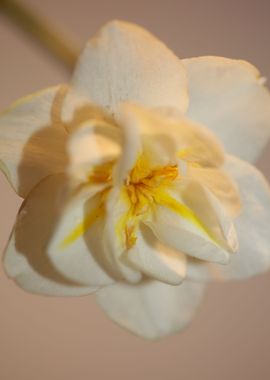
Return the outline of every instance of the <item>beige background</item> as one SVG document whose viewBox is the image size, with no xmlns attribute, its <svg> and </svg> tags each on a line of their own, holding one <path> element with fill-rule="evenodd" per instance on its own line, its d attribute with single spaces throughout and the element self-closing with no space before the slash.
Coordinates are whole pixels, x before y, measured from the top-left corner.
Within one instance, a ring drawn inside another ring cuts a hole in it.
<svg viewBox="0 0 270 380">
<path fill-rule="evenodd" d="M 190 328 L 180 334 L 157 343 L 148 343 L 130 335 L 110 322 L 97 307 L 92 297 L 57 299 L 34 296 L 25 293 L 8 280 L 0 268 L 0 316 L 0 380 L 68 380 L 103 379 L 131 380 L 135 379 L 176 380 L 224 380 L 266 380 L 270 378 L 269 360 L 270 356 L 270 273 L 242 283 L 214 284 L 210 286 L 204 304 Z M 110 19 L 117 18 L 134 21 L 148 28 L 162 39 L 181 57 L 210 54 L 247 59 L 254 63 L 270 78 L 270 48 L 269 44 L 270 26 L 270 1 L 226 0 L 222 1 L 166 0 L 154 1 L 88 0 L 24 0 L 77 37 L 82 44 L 101 24 Z M 4 108 L 13 100 L 32 91 L 67 80 L 68 75 L 61 66 L 0 15 L 0 108 Z M 1 176 L 0 181 L 0 249 L 3 250 L 14 220 L 19 201 Z M 259 164 L 266 176 L 270 178 L 270 147 L 265 153 Z"/>
</svg>

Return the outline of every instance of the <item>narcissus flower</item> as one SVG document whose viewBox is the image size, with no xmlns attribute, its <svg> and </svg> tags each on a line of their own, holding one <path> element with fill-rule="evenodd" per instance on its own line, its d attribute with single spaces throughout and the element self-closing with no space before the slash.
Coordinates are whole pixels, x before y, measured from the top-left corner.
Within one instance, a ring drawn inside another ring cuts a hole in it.
<svg viewBox="0 0 270 380">
<path fill-rule="evenodd" d="M 192 318 L 202 298 L 205 285 L 210 280 L 242 279 L 266 271 L 270 266 L 270 193 L 265 179 L 250 163 L 258 158 L 270 135 L 270 97 L 257 70 L 247 62 L 216 57 L 204 57 L 180 60 L 158 40 L 138 26 L 122 22 L 110 22 L 86 46 L 80 57 L 70 84 L 53 87 L 18 101 L 0 116 L 0 167 L 13 187 L 24 200 L 4 256 L 4 264 L 7 274 L 27 291 L 46 295 L 71 296 L 95 293 L 102 308 L 114 321 L 138 335 L 152 340 L 181 330 Z"/>
</svg>

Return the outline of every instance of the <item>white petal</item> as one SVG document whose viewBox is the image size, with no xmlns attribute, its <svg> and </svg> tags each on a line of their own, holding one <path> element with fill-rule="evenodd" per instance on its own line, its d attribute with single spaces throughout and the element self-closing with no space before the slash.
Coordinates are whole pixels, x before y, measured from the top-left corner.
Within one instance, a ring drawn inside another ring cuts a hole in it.
<svg viewBox="0 0 270 380">
<path fill-rule="evenodd" d="M 190 105 L 188 112 L 188 116 L 197 121 L 202 123 L 211 129 L 217 135 L 224 145 L 227 152 L 233 154 L 253 163 L 260 155 L 270 136 L 270 96 L 268 91 L 263 85 L 258 70 L 247 62 L 217 57 L 200 57 L 198 58 L 186 59 L 182 61 L 187 69 L 189 83 Z"/>
<path fill-rule="evenodd" d="M 107 198 L 106 205 L 105 223 L 104 227 L 103 242 L 105 255 L 104 257 L 109 266 L 114 272 L 114 276 L 132 283 L 136 283 L 140 281 L 142 277 L 140 272 L 124 260 L 121 259 L 125 253 L 127 248 L 123 239 L 123 235 L 124 231 L 121 220 L 122 221 L 128 210 L 128 206 L 121 197 L 121 190 L 114 188 L 110 192 Z"/>
<path fill-rule="evenodd" d="M 178 286 L 174 286 L 154 281 L 150 281 L 135 285 L 130 285 L 122 283 L 116 284 L 102 289 L 97 292 L 97 301 L 108 316 L 118 324 L 133 333 L 147 339 L 157 339 L 177 332 L 185 328 L 194 316 L 202 299 L 204 287 L 202 284 L 194 283 L 187 281 Z"/>
<path fill-rule="evenodd" d="M 61 101 L 65 91 L 65 87 L 57 86 L 40 92 L 27 97 L 17 102 L 10 108 L 0 115 L 0 167 L 7 177 L 14 188 L 20 196 L 25 197 L 34 186 L 43 178 L 47 175 L 63 171 L 67 161 L 65 150 L 65 145 L 67 134 L 59 118 L 59 114 L 61 111 Z"/>
<path fill-rule="evenodd" d="M 116 160 L 120 154 L 121 150 L 121 138 L 119 129 L 114 125 L 108 123 L 101 119 L 91 119 L 87 122 L 86 122 L 71 135 L 68 145 L 69 157 L 69 172 L 71 177 L 84 181 L 88 180 L 92 166 L 101 165 L 107 162 L 112 162 Z"/>
<path fill-rule="evenodd" d="M 266 271 L 270 268 L 270 195 L 269 186 L 260 172 L 250 165 L 234 157 L 230 157 L 227 162 L 225 168 L 228 174 L 232 176 L 237 183 L 239 187 L 242 203 L 242 212 L 234 222 L 236 228 L 239 244 L 239 252 L 232 256 L 231 261 L 226 265 L 204 265 L 204 263 L 197 261 L 190 263 L 188 272 L 190 277 L 195 279 L 202 280 L 212 279 L 220 280 L 241 279 L 250 277 Z"/>
<path fill-rule="evenodd" d="M 165 204 L 157 207 L 153 220 L 147 223 L 153 231 L 157 238 L 165 244 L 179 251 L 191 256 L 212 262 L 227 263 L 230 258 L 230 253 L 215 241 L 209 233 L 207 226 L 202 225 L 205 221 L 201 221 L 193 212 L 194 217 L 189 215 L 185 215 L 185 212 L 176 212 L 172 209 L 168 207 Z"/>
<path fill-rule="evenodd" d="M 241 203 L 238 188 L 236 184 L 231 177 L 226 174 L 222 169 L 213 168 L 195 167 L 189 167 L 189 175 L 195 180 L 199 182 L 213 193 L 223 205 L 225 209 L 232 218 L 238 215 L 241 209 Z"/>
<path fill-rule="evenodd" d="M 165 45 L 139 26 L 119 21 L 114 21 L 105 25 L 97 35 L 88 42 L 79 60 L 72 82 L 75 89 L 89 97 L 93 102 L 114 112 L 119 103 L 129 101 L 152 107 L 159 106 L 170 106 L 175 107 L 185 112 L 188 101 L 186 89 L 186 74 L 180 61 Z"/>
<path fill-rule="evenodd" d="M 43 294 L 53 294 L 53 291 L 65 294 L 85 294 L 97 288 L 105 277 L 105 283 L 112 283 L 100 268 L 89 252 L 89 260 L 84 260 L 83 264 L 88 264 L 87 268 L 80 267 L 80 261 L 83 257 L 83 252 L 79 251 L 74 253 L 78 258 L 78 264 L 72 269 L 78 275 L 71 277 L 65 267 L 61 272 L 53 264 L 48 256 L 47 247 L 48 243 L 54 234 L 57 223 L 62 211 L 61 207 L 62 201 L 65 197 L 66 184 L 66 180 L 63 175 L 52 175 L 40 182 L 31 192 L 25 201 L 18 215 L 12 238 L 7 248 L 5 256 L 4 263 L 7 273 L 18 282 L 20 286 L 27 290 L 34 292 L 42 291 Z M 89 277 L 94 276 L 93 282 L 86 283 L 85 279 L 80 277 L 77 272 L 81 269 L 81 273 L 84 275 L 88 268 Z M 63 266 L 74 265 L 74 260 L 67 263 L 63 257 Z M 99 283 L 93 283 L 98 277 Z M 63 256 L 67 253 L 63 251 Z M 70 259 L 67 254 L 67 259 Z"/>
<path fill-rule="evenodd" d="M 126 254 L 126 260 L 132 264 L 146 275 L 156 280 L 173 285 L 179 285 L 184 279 L 186 272 L 186 256 L 182 253 L 165 246 L 160 242 L 157 239 L 146 225 L 141 225 L 137 233 L 137 239 L 135 244 Z"/>
<path fill-rule="evenodd" d="M 82 286 L 81 284 L 77 284 L 60 275 L 50 263 L 42 251 L 40 247 L 35 251 L 36 257 L 32 254 L 35 252 L 25 251 L 20 242 L 18 245 L 18 239 L 14 233 L 9 242 L 4 260 L 4 266 L 8 276 L 14 280 L 21 288 L 28 292 L 38 294 L 50 296 L 79 296 L 91 294 L 96 291 L 99 287 L 87 286 Z"/>
<path fill-rule="evenodd" d="M 51 210 L 56 209 L 60 211 L 48 244 L 47 253 L 54 267 L 63 275 L 69 279 L 84 285 L 97 286 L 101 286 L 113 283 L 114 281 L 107 271 L 106 264 L 103 259 L 104 254 L 102 242 L 104 210 L 102 210 L 101 195 L 101 191 L 105 189 L 105 185 L 93 185 L 72 196 L 72 199 L 66 198 L 62 194 L 62 200 L 58 199 L 61 193 L 61 189 L 55 189 L 54 199 L 48 205 L 48 199 L 43 199 Z M 44 190 L 44 184 L 43 187 L 36 195 L 37 201 L 41 201 Z M 33 205 L 33 196 L 30 197 Z M 48 182 L 47 187 L 51 186 Z"/>
<path fill-rule="evenodd" d="M 209 232 L 211 237 L 221 246 L 226 250 L 230 252 L 235 252 L 238 248 L 238 240 L 233 222 L 226 212 L 226 210 L 216 197 L 206 187 L 202 186 L 199 182 L 190 180 L 182 192 L 182 198 L 187 206 L 190 208 L 203 224 Z"/>
<path fill-rule="evenodd" d="M 142 155 L 153 166 L 163 166 L 176 164 L 178 159 L 182 158 L 187 161 L 190 161 L 204 165 L 217 166 L 222 165 L 224 158 L 223 149 L 216 138 L 205 128 L 180 115 L 175 117 L 172 109 L 170 114 L 168 109 L 166 114 L 159 109 L 150 109 L 130 103 L 126 103 L 121 105 L 120 111 L 117 120 L 122 131 L 123 135 L 123 153 L 119 165 L 119 179 L 122 180 L 133 167 L 138 159 Z"/>
</svg>

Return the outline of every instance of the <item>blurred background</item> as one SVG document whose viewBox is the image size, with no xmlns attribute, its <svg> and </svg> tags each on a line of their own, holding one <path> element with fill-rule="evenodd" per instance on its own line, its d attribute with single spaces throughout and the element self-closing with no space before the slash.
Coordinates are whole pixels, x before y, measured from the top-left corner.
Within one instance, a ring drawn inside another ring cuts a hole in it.
<svg viewBox="0 0 270 380">
<path fill-rule="evenodd" d="M 95 303 L 94 297 L 70 298 L 49 298 L 27 294 L 17 287 L 8 279 L 0 267 L 0 380 L 79 380 L 94 379 L 133 380 L 137 379 L 156 380 L 217 380 L 255 380 L 268 380 L 270 376 L 269 356 L 270 348 L 270 273 L 247 281 L 210 285 L 203 304 L 196 318 L 188 329 L 177 335 L 155 343 L 146 342 L 129 334 L 109 321 Z M 22 0 L 76 39 L 81 45 L 106 21 L 115 18 L 136 22 L 153 32 L 181 57 L 205 55 L 218 55 L 249 60 L 261 69 L 263 75 L 270 78 L 270 48 L 269 44 L 270 26 L 269 20 L 270 0 L 214 0 L 135 0 Z M 7 19 L 0 11 L 0 109 L 4 108 L 17 98 L 45 87 L 67 81 L 69 77 L 68 71 Z M 10 189 L 4 178 L 0 175 L 0 251 L 4 250 L 20 201 Z M 270 145 L 257 165 L 270 180 Z"/>
</svg>

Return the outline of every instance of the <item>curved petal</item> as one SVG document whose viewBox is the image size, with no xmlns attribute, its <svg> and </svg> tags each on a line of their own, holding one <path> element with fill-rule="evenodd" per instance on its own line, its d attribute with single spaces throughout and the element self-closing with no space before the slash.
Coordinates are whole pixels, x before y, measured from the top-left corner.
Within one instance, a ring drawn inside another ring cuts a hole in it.
<svg viewBox="0 0 270 380">
<path fill-rule="evenodd" d="M 41 179 L 50 174 L 63 172 L 67 161 L 65 150 L 65 146 L 67 135 L 65 130 L 58 117 L 61 110 L 61 104 L 64 88 L 62 85 L 45 90 L 22 99 L 15 104 L 0 115 L 0 168 L 5 174 L 12 185 L 21 197 L 26 197 L 29 192 Z"/>
<path fill-rule="evenodd" d="M 232 256 L 231 261 L 226 265 L 216 265 L 212 264 L 206 265 L 199 261 L 189 262 L 188 277 L 198 280 L 210 280 L 208 279 L 222 280 L 241 279 L 250 277 L 266 271 L 270 268 L 270 236 L 269 232 L 270 220 L 270 195 L 269 186 L 260 172 L 254 167 L 234 157 L 229 157 L 225 166 L 225 171 L 232 176 L 238 185 L 242 202 L 242 211 L 238 217 L 234 221 L 237 233 L 239 244 L 239 250 L 236 254 Z"/>
<path fill-rule="evenodd" d="M 87 253 L 75 250 L 73 254 L 78 262 L 72 268 L 73 277 L 67 270 L 74 262 L 69 251 L 67 250 L 63 252 L 63 267 L 60 272 L 48 256 L 48 243 L 54 234 L 58 222 L 63 212 L 62 207 L 63 201 L 66 197 L 67 185 L 66 178 L 62 175 L 53 175 L 47 177 L 34 188 L 24 202 L 18 215 L 12 238 L 5 253 L 4 264 L 7 272 L 20 286 L 29 291 L 36 292 L 40 291 L 44 294 L 51 294 L 61 292 L 64 294 L 85 294 L 95 288 L 102 283 L 111 283 L 106 275 L 102 270 L 88 251 L 88 261 L 85 257 Z M 89 279 L 88 283 L 85 279 L 87 270 Z"/>
<path fill-rule="evenodd" d="M 142 277 L 139 271 L 124 260 L 122 258 L 126 251 L 127 247 L 123 238 L 125 231 L 123 224 L 123 220 L 124 220 L 128 211 L 128 205 L 123 201 L 121 190 L 114 188 L 109 192 L 106 202 L 103 241 L 104 251 L 105 253 L 104 258 L 109 268 L 114 271 L 114 276 L 132 283 L 136 283 L 140 281 Z"/>
<path fill-rule="evenodd" d="M 212 197 L 199 187 L 194 185 L 189 187 L 184 195 L 184 198 L 179 200 L 179 197 L 161 193 L 161 197 L 155 197 L 156 201 L 159 205 L 156 209 L 153 219 L 147 223 L 159 240 L 170 247 L 191 256 L 212 262 L 225 263 L 229 261 L 231 255 L 230 253 L 235 251 L 237 244 L 237 239 L 235 235 L 233 226 L 231 222 L 224 213 L 218 201 Z M 190 197 L 188 192 L 191 192 Z M 184 201 L 188 204 L 183 203 Z"/>
<path fill-rule="evenodd" d="M 63 203 L 66 197 L 67 187 L 67 181 L 64 175 L 53 175 L 47 177 L 34 188 L 24 202 L 17 219 L 13 234 L 13 237 L 7 248 L 4 263 L 7 273 L 17 281 L 22 287 L 35 292 L 40 291 L 41 284 L 38 282 L 41 276 L 46 279 L 41 281 L 42 285 L 42 293 L 51 294 L 54 288 L 51 284 L 53 282 L 60 283 L 61 287 L 67 286 L 66 293 L 70 291 L 74 293 L 74 287 L 79 288 L 84 292 L 88 289 L 95 289 L 102 284 L 112 283 L 114 281 L 102 270 L 86 245 L 79 241 L 73 252 L 69 246 L 61 252 L 61 258 L 52 261 L 48 251 L 50 247 L 49 242 L 55 235 L 59 237 L 59 221 L 61 222 L 63 218 Z M 71 216 L 79 217 L 74 212 Z M 66 219 L 71 215 L 67 213 Z M 70 233 L 67 229 L 66 234 Z M 47 290 L 46 283 L 49 287 Z"/>
<path fill-rule="evenodd" d="M 148 32 L 136 25 L 119 21 L 114 21 L 105 25 L 97 35 L 88 42 L 80 58 L 71 83 L 77 91 L 86 95 L 96 104 L 115 112 L 119 103 L 129 101 L 152 107 L 159 106 L 170 106 L 175 107 L 185 112 L 187 107 L 188 99 L 186 88 L 186 73 L 180 61 L 167 47 Z"/>
<path fill-rule="evenodd" d="M 7 275 L 17 283 L 17 285 L 26 291 L 31 293 L 49 296 L 81 296 L 90 294 L 95 292 L 99 288 L 92 286 L 83 286 L 79 284 L 73 283 L 62 277 L 51 266 L 45 257 L 41 258 L 40 251 L 37 251 L 39 263 L 38 264 L 39 268 L 35 268 L 35 267 L 22 252 L 20 252 L 17 246 L 15 234 L 13 234 L 9 242 L 4 260 L 4 265 Z"/>
<path fill-rule="evenodd" d="M 91 119 L 87 122 L 86 122 L 71 135 L 68 145 L 69 157 L 69 166 L 68 171 L 70 174 L 71 178 L 77 179 L 81 181 L 88 181 L 93 171 L 93 167 L 102 169 L 103 165 L 103 175 L 110 177 L 111 176 L 110 169 L 112 169 L 112 165 L 119 156 L 121 151 L 121 138 L 119 129 L 114 125 L 108 123 L 101 119 Z M 98 179 L 96 174 L 95 176 L 97 181 L 101 181 L 101 172 Z"/>
<path fill-rule="evenodd" d="M 228 216 L 223 206 L 213 194 L 205 187 L 196 181 L 189 181 L 181 195 L 186 205 L 190 208 L 203 224 L 211 237 L 225 250 L 231 252 L 236 252 L 238 248 L 238 243 L 236 231 L 232 220 Z"/>
<path fill-rule="evenodd" d="M 69 198 L 62 197 L 61 202 L 58 198 L 61 193 L 61 189 L 56 191 L 54 203 L 50 203 L 50 209 L 58 208 L 60 212 L 58 217 L 52 234 L 47 246 L 47 254 L 52 264 L 57 271 L 67 278 L 80 284 L 94 286 L 102 286 L 110 284 L 114 282 L 113 278 L 109 275 L 105 269 L 106 265 L 103 261 L 103 247 L 102 243 L 103 229 L 104 207 L 102 201 L 102 192 L 107 186 L 102 184 L 89 186 Z M 39 201 L 48 202 L 46 198 L 42 200 L 42 190 L 35 194 Z M 31 197 L 32 204 L 34 201 Z"/>
<path fill-rule="evenodd" d="M 156 280 L 173 285 L 179 285 L 185 277 L 186 271 L 186 256 L 182 253 L 174 250 L 161 244 L 146 225 L 142 224 L 136 235 L 137 235 L 136 244 L 126 252 L 126 261 L 128 262 L 144 274 Z"/>
<path fill-rule="evenodd" d="M 270 96 L 268 91 L 263 85 L 263 81 L 257 69 L 247 62 L 217 57 L 200 57 L 198 58 L 186 59 L 182 61 L 187 70 L 189 83 L 190 106 L 187 115 L 193 119 L 204 124 L 208 127 L 217 135 L 224 145 L 227 152 L 235 155 L 248 161 L 253 162 L 259 157 L 270 136 Z"/>
<path fill-rule="evenodd" d="M 224 160 L 224 156 L 223 149 L 216 138 L 205 128 L 182 116 L 175 117 L 172 109 L 170 117 L 168 109 L 165 115 L 160 109 L 150 109 L 130 103 L 126 103 L 121 106 L 117 119 L 123 134 L 123 153 L 119 165 L 119 177 L 121 181 L 129 172 L 139 158 L 143 156 L 144 160 L 149 162 L 152 167 L 163 166 L 177 164 L 178 160 L 183 160 L 208 166 L 220 166 Z"/>
<path fill-rule="evenodd" d="M 139 336 L 148 339 L 158 339 L 177 332 L 185 328 L 194 316 L 202 299 L 204 286 L 201 284 L 184 281 L 180 286 L 174 286 L 154 281 L 148 281 L 135 286 L 121 283 L 106 287 L 97 292 L 97 301 L 105 312 L 111 319 L 122 327 Z"/>
<path fill-rule="evenodd" d="M 211 168 L 195 167 L 189 167 L 189 176 L 200 183 L 211 191 L 218 199 L 222 204 L 230 216 L 234 218 L 238 215 L 241 209 L 241 202 L 237 185 L 230 176 L 225 173 L 222 169 Z"/>
</svg>

